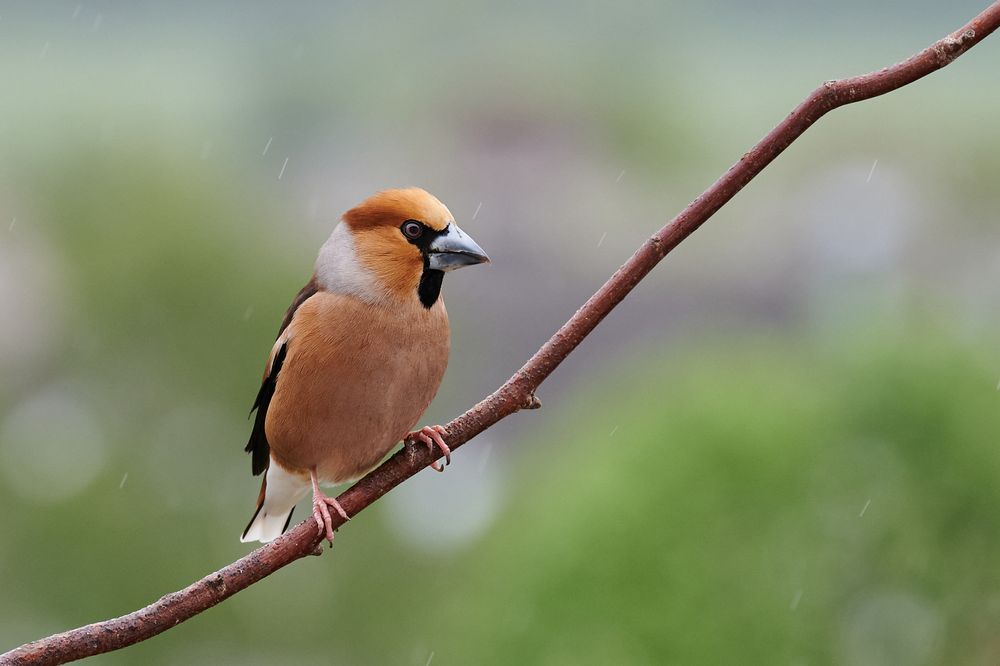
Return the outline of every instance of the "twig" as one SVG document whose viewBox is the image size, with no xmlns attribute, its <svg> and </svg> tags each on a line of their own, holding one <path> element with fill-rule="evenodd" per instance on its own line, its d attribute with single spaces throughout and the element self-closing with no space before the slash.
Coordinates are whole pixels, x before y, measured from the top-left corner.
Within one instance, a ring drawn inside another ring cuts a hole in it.
<svg viewBox="0 0 1000 666">
<path fill-rule="evenodd" d="M 707 220 L 819 118 L 837 107 L 882 95 L 913 82 L 949 64 L 1000 26 L 1000 0 L 996 1 L 965 26 L 901 63 L 861 76 L 823 83 L 707 190 L 651 238 L 538 350 L 532 358 L 493 394 L 446 425 L 452 451 L 510 414 L 540 406 L 533 392 L 665 255 Z M 320 539 L 311 517 L 278 539 L 214 573 L 135 612 L 37 640 L 0 655 L 0 664 L 57 664 L 122 648 L 156 635 L 213 606 L 294 561 L 316 552 Z M 352 517 L 402 482 L 428 466 L 439 454 L 409 444 L 337 498 Z M 334 514 L 333 525 L 338 528 L 344 521 Z"/>
</svg>

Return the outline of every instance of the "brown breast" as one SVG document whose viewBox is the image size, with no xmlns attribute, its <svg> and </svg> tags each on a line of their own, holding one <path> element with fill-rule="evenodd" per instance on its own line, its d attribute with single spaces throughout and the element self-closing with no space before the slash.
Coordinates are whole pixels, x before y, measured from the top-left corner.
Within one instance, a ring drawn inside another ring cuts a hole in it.
<svg viewBox="0 0 1000 666">
<path fill-rule="evenodd" d="M 283 466 L 304 471 L 316 466 L 321 480 L 334 484 L 356 479 L 375 466 L 394 445 L 416 424 L 436 394 L 446 368 L 449 350 L 449 328 L 446 310 L 441 299 L 430 310 L 419 305 L 372 306 L 350 296 L 318 292 L 300 305 L 288 329 L 288 351 L 277 381 L 265 426 L 272 456 Z"/>
</svg>

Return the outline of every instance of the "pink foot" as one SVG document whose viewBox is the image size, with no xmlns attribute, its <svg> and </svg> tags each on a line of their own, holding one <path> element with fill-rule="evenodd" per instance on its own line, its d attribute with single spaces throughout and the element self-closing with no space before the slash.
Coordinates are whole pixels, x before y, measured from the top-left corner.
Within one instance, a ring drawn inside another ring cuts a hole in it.
<svg viewBox="0 0 1000 666">
<path fill-rule="evenodd" d="M 332 545 L 334 536 L 334 532 L 332 526 L 332 518 L 328 508 L 332 506 L 345 521 L 350 519 L 347 513 L 335 498 L 328 497 L 320 489 L 317 476 L 315 470 L 311 470 L 311 476 L 313 491 L 313 517 L 317 525 L 320 534 L 324 534 L 326 539 Z"/>
<path fill-rule="evenodd" d="M 451 453 L 450 449 L 445 442 L 442 436 L 448 434 L 445 428 L 439 425 L 433 426 L 425 426 L 419 430 L 408 433 L 403 440 L 414 442 L 419 441 L 424 443 L 433 452 L 435 446 L 445 455 L 445 465 L 450 464 L 451 460 Z M 439 462 L 435 460 L 430 465 L 435 471 L 444 472 L 444 466 Z"/>
</svg>

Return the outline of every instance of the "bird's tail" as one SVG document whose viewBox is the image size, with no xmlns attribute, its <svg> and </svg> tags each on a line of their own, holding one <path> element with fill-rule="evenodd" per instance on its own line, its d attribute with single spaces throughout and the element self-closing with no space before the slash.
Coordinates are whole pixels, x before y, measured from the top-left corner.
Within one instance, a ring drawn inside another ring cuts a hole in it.
<svg viewBox="0 0 1000 666">
<path fill-rule="evenodd" d="M 282 468 L 271 459 L 264 477 L 256 510 L 241 537 L 241 542 L 259 541 L 263 543 L 269 542 L 281 535 L 289 525 L 295 505 L 307 494 L 310 486 L 309 481 Z"/>
</svg>

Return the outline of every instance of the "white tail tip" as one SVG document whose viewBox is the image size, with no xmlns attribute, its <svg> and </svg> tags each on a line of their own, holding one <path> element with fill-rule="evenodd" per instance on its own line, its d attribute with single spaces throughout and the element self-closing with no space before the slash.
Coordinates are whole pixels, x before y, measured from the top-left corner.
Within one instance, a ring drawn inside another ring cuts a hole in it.
<svg viewBox="0 0 1000 666">
<path fill-rule="evenodd" d="M 309 491 L 309 481 L 286 470 L 277 465 L 272 458 L 265 474 L 262 491 L 263 497 L 257 510 L 240 539 L 244 543 L 255 541 L 266 543 L 275 539 L 283 533 L 289 524 L 295 506 Z"/>
</svg>

